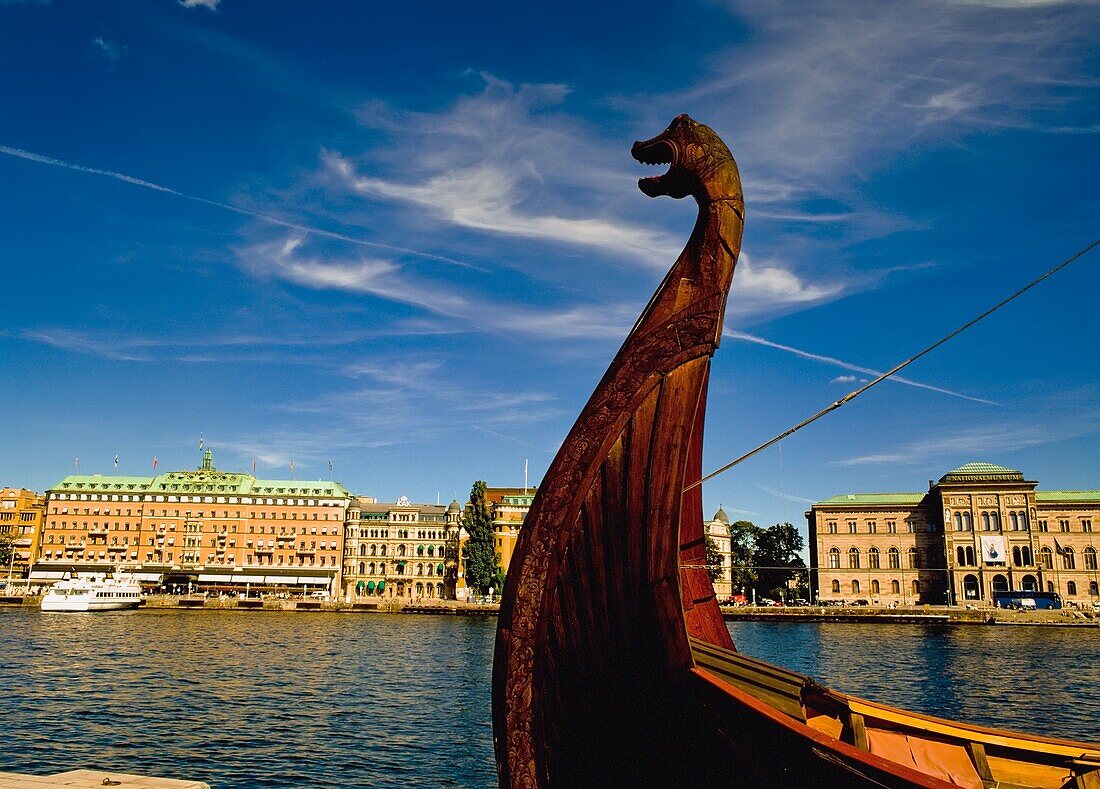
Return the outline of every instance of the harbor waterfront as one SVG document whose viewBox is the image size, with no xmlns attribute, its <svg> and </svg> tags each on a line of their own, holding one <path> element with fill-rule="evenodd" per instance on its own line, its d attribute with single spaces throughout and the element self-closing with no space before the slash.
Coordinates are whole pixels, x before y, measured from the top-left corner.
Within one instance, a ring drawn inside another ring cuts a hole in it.
<svg viewBox="0 0 1100 789">
<path fill-rule="evenodd" d="M 217 789 L 259 787 L 496 786 L 489 707 L 491 654 L 496 622 L 493 617 L 334 616 L 307 612 L 292 616 L 236 616 L 232 613 L 153 610 L 94 614 L 44 614 L 28 607 L 0 611 L 0 633 L 6 646 L 5 692 L 0 699 L 5 738 L 0 770 L 45 774 L 79 766 L 204 781 Z M 1099 667 L 1100 629 L 949 626 L 941 624 L 878 624 L 737 621 L 727 623 L 736 644 L 746 653 L 810 675 L 850 692 L 932 714 L 1019 730 L 1041 730 L 1088 741 L 1100 741 Z"/>
</svg>

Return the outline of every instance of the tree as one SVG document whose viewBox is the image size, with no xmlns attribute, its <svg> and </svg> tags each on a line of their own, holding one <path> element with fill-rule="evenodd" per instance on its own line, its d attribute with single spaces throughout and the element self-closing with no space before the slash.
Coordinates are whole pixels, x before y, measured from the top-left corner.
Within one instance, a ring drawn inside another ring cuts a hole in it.
<svg viewBox="0 0 1100 789">
<path fill-rule="evenodd" d="M 706 564 L 712 584 L 722 578 L 723 572 L 724 558 L 719 549 L 717 544 L 710 535 L 706 535 L 705 540 Z"/>
<path fill-rule="evenodd" d="M 798 553 L 804 548 L 804 541 L 796 528 L 790 523 L 774 525 L 758 533 L 756 540 L 756 549 L 754 560 L 757 571 L 757 581 L 756 586 L 758 593 L 769 594 L 786 590 L 792 581 L 796 584 L 804 583 L 806 572 L 806 564 Z"/>
<path fill-rule="evenodd" d="M 740 520 L 729 525 L 731 545 L 730 557 L 731 561 L 731 584 L 735 593 L 752 586 L 756 579 L 756 574 L 753 568 L 756 545 L 756 538 L 761 529 L 750 521 Z"/>
<path fill-rule="evenodd" d="M 470 502 L 463 514 L 461 524 L 468 534 L 463 553 L 466 586 L 478 594 L 487 595 L 490 587 L 499 592 L 503 585 L 503 574 L 500 568 L 500 560 L 495 548 L 495 539 L 491 513 L 485 497 L 486 483 L 479 480 L 474 483 L 470 496 Z"/>
<path fill-rule="evenodd" d="M 12 529 L 8 528 L 0 533 L 0 569 L 6 574 L 15 554 L 15 537 Z"/>
</svg>

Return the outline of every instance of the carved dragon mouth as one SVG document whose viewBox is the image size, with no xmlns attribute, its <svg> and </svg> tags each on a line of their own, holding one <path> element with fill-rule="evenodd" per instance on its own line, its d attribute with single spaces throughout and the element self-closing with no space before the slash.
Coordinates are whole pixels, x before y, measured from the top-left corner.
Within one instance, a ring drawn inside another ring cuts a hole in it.
<svg viewBox="0 0 1100 789">
<path fill-rule="evenodd" d="M 655 197 L 665 193 L 663 181 L 669 174 L 676 163 L 677 153 L 675 145 L 666 139 L 658 137 L 647 141 L 636 141 L 632 147 L 631 154 L 638 162 L 651 166 L 666 164 L 671 165 L 669 171 L 661 175 L 643 178 L 639 180 L 638 185 L 642 192 L 651 197 Z"/>
</svg>

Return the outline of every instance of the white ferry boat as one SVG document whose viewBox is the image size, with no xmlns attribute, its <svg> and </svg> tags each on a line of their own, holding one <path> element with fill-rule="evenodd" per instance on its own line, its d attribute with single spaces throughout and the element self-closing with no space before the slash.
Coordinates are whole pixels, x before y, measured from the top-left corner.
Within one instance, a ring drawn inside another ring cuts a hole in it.
<svg viewBox="0 0 1100 789">
<path fill-rule="evenodd" d="M 75 612 L 83 612 L 128 609 L 138 607 L 143 600 L 139 582 L 130 575 L 117 573 L 113 575 L 107 574 L 72 575 L 52 585 L 42 597 L 41 610 L 46 611 Z"/>
</svg>

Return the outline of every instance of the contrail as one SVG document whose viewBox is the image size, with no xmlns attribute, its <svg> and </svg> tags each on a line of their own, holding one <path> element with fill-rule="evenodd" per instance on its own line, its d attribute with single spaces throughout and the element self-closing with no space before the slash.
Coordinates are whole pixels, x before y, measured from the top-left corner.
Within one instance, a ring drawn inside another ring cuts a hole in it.
<svg viewBox="0 0 1100 789">
<path fill-rule="evenodd" d="M 832 357 L 816 354 L 789 346 L 780 344 L 757 336 L 730 329 L 725 329 L 724 334 L 734 339 L 757 344 L 791 353 L 802 358 L 827 364 L 851 371 L 873 376 L 879 376 L 881 372 L 846 362 Z M 988 405 L 1000 405 L 994 401 L 975 397 L 954 391 L 918 382 L 894 375 L 890 380 L 900 383 Z"/>
<path fill-rule="evenodd" d="M 358 238 L 285 220 L 265 213 L 185 193 L 172 188 L 114 171 L 77 164 L 13 147 L 0 145 L 0 153 L 25 160 L 82 173 L 106 177 L 201 204 L 218 208 L 262 221 L 269 224 L 319 236 L 363 246 L 378 248 L 440 261 L 466 268 L 485 271 L 474 265 L 444 256 Z"/>
</svg>

